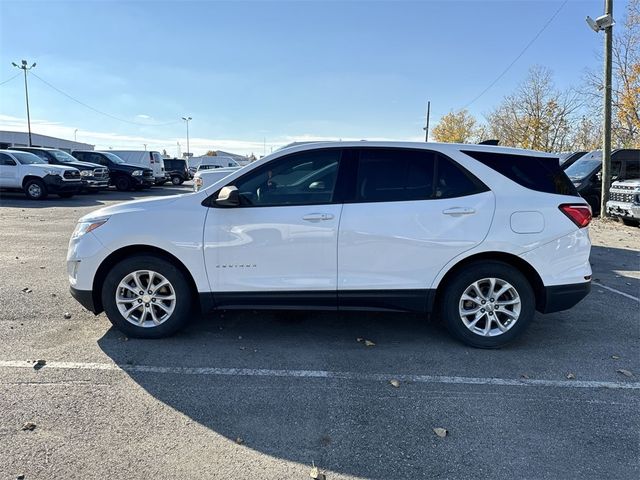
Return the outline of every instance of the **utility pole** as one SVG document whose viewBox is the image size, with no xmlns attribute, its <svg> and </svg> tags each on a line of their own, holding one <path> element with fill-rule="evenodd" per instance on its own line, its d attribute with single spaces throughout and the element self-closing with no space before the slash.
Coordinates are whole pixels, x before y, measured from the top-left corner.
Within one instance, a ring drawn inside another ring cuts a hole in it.
<svg viewBox="0 0 640 480">
<path fill-rule="evenodd" d="M 12 61 L 12 65 L 17 68 L 22 69 L 24 72 L 25 94 L 28 125 L 28 130 L 29 146 L 32 147 L 31 129 L 30 122 L 29 99 L 28 95 L 27 72 L 36 66 L 35 62 L 28 68 L 26 60 L 22 60 L 20 66 L 13 62 Z"/>
<path fill-rule="evenodd" d="M 428 101 L 427 106 L 426 122 L 426 126 L 422 128 L 425 130 L 425 142 L 428 142 L 429 129 L 430 111 L 430 101 Z"/>
<path fill-rule="evenodd" d="M 603 125 L 604 130 L 602 152 L 603 161 L 602 168 L 601 202 L 600 209 L 600 217 L 606 216 L 606 204 L 609 198 L 609 189 L 611 182 L 611 128 L 612 106 L 612 58 L 613 36 L 613 21 L 609 26 L 604 27 L 605 41 L 605 50 L 604 57 L 605 61 L 604 70 L 604 76 L 605 80 L 604 89 L 604 103 L 603 110 L 604 114 Z M 605 15 L 612 19 L 613 13 L 613 0 L 605 0 Z"/>
<path fill-rule="evenodd" d="M 182 117 L 182 121 L 183 119 L 186 123 L 186 130 L 187 148 L 186 157 L 189 158 L 190 158 L 189 153 L 189 121 L 193 120 L 192 119 L 192 117 Z"/>
</svg>

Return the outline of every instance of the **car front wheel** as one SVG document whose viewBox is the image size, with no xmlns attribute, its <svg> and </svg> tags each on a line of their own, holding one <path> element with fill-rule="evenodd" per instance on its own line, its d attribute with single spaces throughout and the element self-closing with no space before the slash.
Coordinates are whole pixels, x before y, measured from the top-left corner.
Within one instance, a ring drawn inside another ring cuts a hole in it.
<svg viewBox="0 0 640 480">
<path fill-rule="evenodd" d="M 24 192 L 28 199 L 33 200 L 42 200 L 46 198 L 48 194 L 47 188 L 45 184 L 42 180 L 36 179 L 31 179 L 26 182 L 24 186 Z"/>
<path fill-rule="evenodd" d="M 535 295 L 529 282 L 519 270 L 505 263 L 496 261 L 484 261 L 468 265 L 449 281 L 445 288 L 441 304 L 441 315 L 452 335 L 470 346 L 481 348 L 499 348 L 511 342 L 524 331 L 533 318 L 535 311 Z"/>
<path fill-rule="evenodd" d="M 121 191 L 125 191 L 130 190 L 132 186 L 131 181 L 128 177 L 124 176 L 120 176 L 118 177 L 117 177 L 114 183 L 117 190 Z"/>
<path fill-rule="evenodd" d="M 141 255 L 122 260 L 114 266 L 105 279 L 102 290 L 102 302 L 107 316 L 113 325 L 128 336 L 138 338 L 159 338 L 171 335 L 186 325 L 191 313 L 192 297 L 191 288 L 184 274 L 170 262 L 162 258 L 146 255 Z"/>
</svg>

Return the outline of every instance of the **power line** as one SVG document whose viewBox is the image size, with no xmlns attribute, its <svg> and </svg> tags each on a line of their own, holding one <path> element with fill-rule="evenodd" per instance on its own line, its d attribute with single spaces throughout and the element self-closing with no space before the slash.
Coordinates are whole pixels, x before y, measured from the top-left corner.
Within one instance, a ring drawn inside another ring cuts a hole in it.
<svg viewBox="0 0 640 480">
<path fill-rule="evenodd" d="M 0 82 L 0 86 L 1 86 L 7 83 L 21 75 L 21 73 L 17 73 L 17 74 L 4 81 Z"/>
<path fill-rule="evenodd" d="M 134 125 L 143 126 L 164 126 L 171 125 L 179 123 L 179 120 L 171 122 L 156 124 L 151 124 L 136 122 L 124 119 L 110 114 L 97 109 L 83 102 L 68 94 L 56 87 L 34 73 L 29 73 L 54 90 L 68 98 L 73 101 L 97 113 L 110 118 L 123 122 Z"/>
<path fill-rule="evenodd" d="M 510 64 L 506 67 L 504 71 L 497 76 L 483 91 L 460 109 L 464 110 L 474 103 L 495 85 L 513 66 L 524 54 L 548 27 L 568 2 L 568 0 L 565 0 L 550 18 L 536 34 L 526 45 L 523 49 Z"/>
</svg>

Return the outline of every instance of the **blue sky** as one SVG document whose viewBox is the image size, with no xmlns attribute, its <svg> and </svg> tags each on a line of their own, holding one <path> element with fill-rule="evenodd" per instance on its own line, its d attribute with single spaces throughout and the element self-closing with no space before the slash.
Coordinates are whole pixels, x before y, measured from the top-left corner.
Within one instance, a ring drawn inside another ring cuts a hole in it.
<svg viewBox="0 0 640 480">
<path fill-rule="evenodd" d="M 465 106 L 503 71 L 555 12 L 564 1 L 448 1 L 326 2 L 108 1 L 45 2 L 0 0 L 0 83 L 19 73 L 10 63 L 24 59 L 38 64 L 33 73 L 91 107 L 136 124 L 125 123 L 96 113 L 70 100 L 32 76 L 29 80 L 33 132 L 73 138 L 75 128 L 78 140 L 96 144 L 100 148 L 163 148 L 175 155 L 178 141 L 185 151 L 185 126 L 179 117 L 190 114 L 191 151 L 197 154 L 211 148 L 261 155 L 264 149 L 307 138 L 360 138 L 421 139 L 427 99 L 432 101 L 432 126 L 443 113 Z M 523 80 L 532 64 L 550 67 L 558 87 L 578 86 L 587 68 L 600 68 L 596 55 L 602 48 L 602 37 L 587 28 L 584 17 L 602 15 L 603 1 L 569 0 L 542 35 L 494 87 L 467 108 L 480 119 Z M 20 76 L 0 86 L 0 129 L 23 130 L 25 121 L 24 88 Z M 614 17 L 621 21 L 627 2 L 618 0 Z"/>
</svg>

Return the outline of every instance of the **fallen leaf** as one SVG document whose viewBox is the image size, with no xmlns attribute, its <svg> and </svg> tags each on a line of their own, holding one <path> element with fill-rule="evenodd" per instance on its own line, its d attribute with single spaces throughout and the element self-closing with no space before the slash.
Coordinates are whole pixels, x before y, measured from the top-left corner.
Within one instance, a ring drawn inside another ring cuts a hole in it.
<svg viewBox="0 0 640 480">
<path fill-rule="evenodd" d="M 24 431 L 32 431 L 36 428 L 36 424 L 33 422 L 28 422 L 24 423 L 21 429 Z"/>
<path fill-rule="evenodd" d="M 439 427 L 435 427 L 437 428 L 433 428 L 434 433 L 438 436 L 438 437 L 443 438 L 447 436 L 448 432 L 446 429 Z"/>
<path fill-rule="evenodd" d="M 392 386 L 398 388 L 400 386 L 400 382 L 398 380 L 394 379 L 393 379 L 388 382 L 392 385 Z"/>
<path fill-rule="evenodd" d="M 64 318 L 66 319 L 70 319 L 71 317 L 71 313 L 67 312 L 64 313 Z"/>
<path fill-rule="evenodd" d="M 370 347 L 377 345 L 372 341 L 368 340 L 364 340 L 364 342 L 365 346 Z"/>
<path fill-rule="evenodd" d="M 314 466 L 313 467 L 310 472 L 309 475 L 312 479 L 319 480 L 325 480 L 326 476 L 322 473 L 319 471 L 318 467 Z"/>
<path fill-rule="evenodd" d="M 365 340 L 361 337 L 357 337 L 359 338 L 356 338 L 356 341 L 360 343 L 361 343 Z"/>
<path fill-rule="evenodd" d="M 615 371 L 627 377 L 633 377 L 633 373 L 631 371 L 624 369 L 619 369 Z"/>
<path fill-rule="evenodd" d="M 611 358 L 615 360 L 619 359 L 620 357 L 617 355 L 612 355 Z"/>
<path fill-rule="evenodd" d="M 576 379 L 576 375 L 573 373 L 568 373 L 566 376 L 567 379 L 572 380 Z"/>
<path fill-rule="evenodd" d="M 42 359 L 37 359 L 32 367 L 36 370 L 38 370 L 42 368 L 46 365 L 46 360 Z"/>
<path fill-rule="evenodd" d="M 18 476 L 17 474 L 16 480 L 25 480 L 25 475 L 23 474 L 19 474 Z"/>
<path fill-rule="evenodd" d="M 39 266 L 40 269 L 45 269 L 45 266 Z"/>
<path fill-rule="evenodd" d="M 32 289 L 28 287 L 24 287 L 22 290 L 22 292 L 27 293 L 31 293 L 32 291 Z"/>
<path fill-rule="evenodd" d="M 240 445 L 244 444 L 244 439 L 240 438 L 242 437 L 237 437 L 235 441 L 236 444 Z"/>
<path fill-rule="evenodd" d="M 530 378 L 529 375 L 525 374 L 521 374 L 521 378 L 524 379 L 528 379 Z"/>
</svg>

